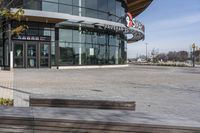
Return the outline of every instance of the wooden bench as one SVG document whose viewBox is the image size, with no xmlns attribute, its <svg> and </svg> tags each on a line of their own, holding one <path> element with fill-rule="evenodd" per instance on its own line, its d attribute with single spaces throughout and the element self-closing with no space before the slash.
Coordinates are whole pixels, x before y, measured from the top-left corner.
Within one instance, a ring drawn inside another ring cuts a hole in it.
<svg viewBox="0 0 200 133">
<path fill-rule="evenodd" d="M 135 110 L 136 105 L 134 101 L 125 101 L 114 99 L 96 99 L 96 100 L 85 97 L 66 97 L 62 96 L 44 95 L 30 95 L 30 106 L 33 107 L 55 107 L 74 108 L 81 108 L 100 109 L 104 109 L 123 110 Z"/>
</svg>

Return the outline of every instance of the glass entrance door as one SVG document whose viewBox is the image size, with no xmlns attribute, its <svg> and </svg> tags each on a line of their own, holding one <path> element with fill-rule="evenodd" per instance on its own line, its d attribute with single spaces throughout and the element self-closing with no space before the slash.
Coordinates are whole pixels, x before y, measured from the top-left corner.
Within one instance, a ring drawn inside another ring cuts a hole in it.
<svg viewBox="0 0 200 133">
<path fill-rule="evenodd" d="M 13 53 L 14 59 L 14 67 L 17 68 L 49 68 L 51 63 L 50 58 L 51 52 L 49 51 L 51 51 L 50 47 L 51 49 L 50 43 L 46 42 L 30 42 L 32 41 L 26 42 L 21 41 L 17 41 L 15 42 L 14 43 L 14 55 Z"/>
<path fill-rule="evenodd" d="M 15 68 L 21 68 L 25 67 L 24 60 L 25 62 L 24 57 L 24 52 L 25 54 L 24 47 L 24 43 L 20 42 L 16 43 L 14 45 L 14 54 L 13 52 L 14 59 L 14 63 L 13 63 Z"/>
<path fill-rule="evenodd" d="M 37 66 L 37 43 L 27 43 L 27 49 L 26 47 L 27 53 L 27 62 L 26 65 L 27 63 L 27 68 L 36 68 Z"/>
<path fill-rule="evenodd" d="M 40 67 L 50 67 L 50 47 L 49 43 L 40 43 L 40 62 L 39 60 Z"/>
</svg>

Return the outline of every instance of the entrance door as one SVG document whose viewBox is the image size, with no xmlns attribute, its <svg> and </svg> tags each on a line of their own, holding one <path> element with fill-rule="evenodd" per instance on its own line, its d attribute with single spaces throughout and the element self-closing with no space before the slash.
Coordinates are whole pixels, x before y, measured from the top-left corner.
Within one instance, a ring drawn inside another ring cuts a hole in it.
<svg viewBox="0 0 200 133">
<path fill-rule="evenodd" d="M 14 43 L 14 67 L 17 68 L 46 68 L 50 67 L 50 43 L 46 42 L 23 42 L 17 41 L 15 42 Z"/>
<path fill-rule="evenodd" d="M 50 44 L 48 43 L 40 43 L 40 56 L 39 61 L 40 59 L 39 63 L 39 67 L 50 67 Z"/>
<path fill-rule="evenodd" d="M 26 52 L 27 58 L 27 63 L 26 61 L 27 66 L 25 67 L 30 68 L 36 68 L 38 65 L 37 61 L 38 57 L 37 59 L 37 52 L 38 54 L 37 50 L 38 52 L 37 47 L 37 43 L 32 42 L 28 42 L 26 48 L 27 54 Z"/>
<path fill-rule="evenodd" d="M 14 51 L 13 55 L 14 57 L 14 61 L 13 59 L 14 63 L 13 64 L 15 68 L 21 68 L 25 67 L 25 63 L 24 65 L 25 60 L 24 57 L 25 53 L 24 48 L 25 50 L 24 45 L 24 43 L 22 42 L 18 42 L 14 44 Z"/>
</svg>

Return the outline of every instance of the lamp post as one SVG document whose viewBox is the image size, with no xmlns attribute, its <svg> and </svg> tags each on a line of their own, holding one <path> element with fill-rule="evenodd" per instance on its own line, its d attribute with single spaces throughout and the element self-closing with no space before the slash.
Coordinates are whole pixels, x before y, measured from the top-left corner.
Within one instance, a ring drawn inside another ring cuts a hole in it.
<svg viewBox="0 0 200 133">
<path fill-rule="evenodd" d="M 195 46 L 196 48 L 195 43 L 193 43 L 192 48 L 192 57 L 193 67 L 195 67 Z"/>
<path fill-rule="evenodd" d="M 146 44 L 146 61 L 148 61 L 148 51 L 147 47 L 148 43 L 144 43 Z"/>
</svg>

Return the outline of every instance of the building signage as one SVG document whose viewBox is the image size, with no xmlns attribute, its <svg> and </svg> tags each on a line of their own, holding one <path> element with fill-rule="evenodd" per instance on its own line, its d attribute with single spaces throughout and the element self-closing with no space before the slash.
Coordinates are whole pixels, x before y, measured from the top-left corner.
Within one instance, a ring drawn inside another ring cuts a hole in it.
<svg viewBox="0 0 200 133">
<path fill-rule="evenodd" d="M 144 32 L 145 30 L 145 28 L 143 24 L 137 20 L 132 17 L 131 13 L 127 13 L 126 18 L 126 26 L 129 28 L 135 28 L 139 30 Z"/>
<path fill-rule="evenodd" d="M 90 53 L 89 51 L 90 55 L 90 56 L 94 56 L 94 48 L 90 48 Z"/>
<path fill-rule="evenodd" d="M 127 32 L 125 33 L 131 32 L 131 31 L 136 29 L 143 32 L 145 31 L 145 28 L 143 24 L 137 20 L 135 19 L 133 19 L 132 15 L 129 13 L 127 13 L 125 17 L 125 23 L 126 27 L 122 27 L 118 26 L 110 25 L 105 24 L 104 27 L 106 29 L 115 30 L 113 31 L 120 32 Z"/>
<path fill-rule="evenodd" d="M 132 21 L 133 19 L 131 13 L 127 13 L 126 16 L 125 20 L 126 19 L 125 23 L 126 21 L 126 25 L 128 28 L 133 26 L 133 22 Z"/>
<path fill-rule="evenodd" d="M 12 38 L 15 40 L 19 40 L 28 41 L 51 41 L 51 37 L 49 36 L 28 36 L 24 35 L 20 35 Z"/>
<path fill-rule="evenodd" d="M 120 32 L 129 32 L 129 29 L 127 27 L 123 27 L 111 25 L 106 25 L 105 23 L 104 28 L 106 29 L 115 30 L 113 31 Z"/>
</svg>

